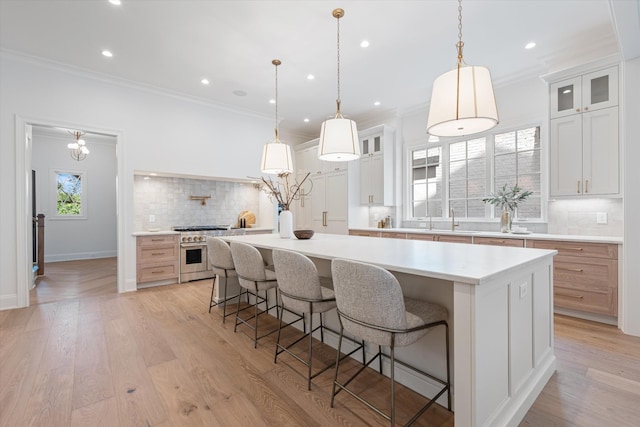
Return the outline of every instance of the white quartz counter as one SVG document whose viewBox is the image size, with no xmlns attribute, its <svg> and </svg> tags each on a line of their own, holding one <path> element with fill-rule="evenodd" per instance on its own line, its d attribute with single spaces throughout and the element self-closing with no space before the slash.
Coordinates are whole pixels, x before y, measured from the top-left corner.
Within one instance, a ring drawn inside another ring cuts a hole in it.
<svg viewBox="0 0 640 427">
<path fill-rule="evenodd" d="M 138 231 L 131 234 L 136 237 L 139 236 L 161 235 L 174 235 L 179 234 L 181 233 L 177 231 L 167 230 L 161 230 L 157 231 Z"/>
<path fill-rule="evenodd" d="M 374 264 L 394 271 L 476 285 L 482 284 L 499 274 L 506 273 L 538 261 L 542 258 L 553 256 L 557 251 L 481 245 L 463 245 L 450 243 L 397 239 L 380 239 L 356 236 L 316 234 L 310 240 L 282 239 L 276 234 L 250 236 L 226 236 L 222 238 L 229 241 L 247 241 L 254 246 L 267 249 L 282 249 L 296 251 L 311 257 L 325 259 L 342 258 Z"/>
<path fill-rule="evenodd" d="M 567 235 L 538 233 L 528 233 L 524 234 L 481 231 L 474 231 L 458 230 L 454 231 L 441 229 L 431 230 L 420 228 L 385 228 L 365 227 L 363 228 L 351 228 L 349 230 L 375 232 L 386 232 L 441 235 L 454 235 L 476 237 L 486 237 L 512 239 L 541 240 L 567 241 L 601 243 L 623 244 L 623 237 L 605 236 Z"/>
</svg>

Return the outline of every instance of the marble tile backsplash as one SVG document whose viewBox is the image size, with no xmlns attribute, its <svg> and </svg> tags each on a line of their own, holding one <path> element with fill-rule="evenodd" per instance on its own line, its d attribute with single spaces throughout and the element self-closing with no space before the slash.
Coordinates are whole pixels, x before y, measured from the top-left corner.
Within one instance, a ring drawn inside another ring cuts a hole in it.
<svg viewBox="0 0 640 427">
<path fill-rule="evenodd" d="M 380 206 L 370 206 L 369 209 L 369 227 L 377 227 L 378 221 L 387 217 L 388 215 L 391 219 L 392 227 L 399 227 L 395 217 L 396 211 L 396 207 Z"/>
<path fill-rule="evenodd" d="M 167 230 L 174 226 L 189 225 L 220 225 L 227 224 L 236 225 L 239 213 L 244 210 L 251 210 L 259 219 L 259 190 L 255 189 L 252 184 L 222 181 L 216 181 L 166 177 L 146 177 L 135 175 L 134 180 L 134 230 L 139 231 L 144 231 L 150 228 L 158 228 L 162 230 Z M 204 207 L 199 200 L 190 200 L 190 195 L 199 196 L 211 196 Z M 155 222 L 150 222 L 150 215 L 155 215 Z"/>
<path fill-rule="evenodd" d="M 572 199 L 570 200 L 550 200 L 548 205 L 549 229 L 549 233 L 556 234 L 581 235 L 604 236 L 622 237 L 623 233 L 623 199 Z M 607 224 L 597 224 L 597 213 L 605 213 L 607 217 Z"/>
</svg>

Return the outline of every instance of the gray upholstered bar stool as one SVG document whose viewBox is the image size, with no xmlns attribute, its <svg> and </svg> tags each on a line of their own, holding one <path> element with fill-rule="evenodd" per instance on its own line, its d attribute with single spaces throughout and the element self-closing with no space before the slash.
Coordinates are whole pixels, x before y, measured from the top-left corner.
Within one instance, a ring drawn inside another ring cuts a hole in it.
<svg viewBox="0 0 640 427">
<path fill-rule="evenodd" d="M 239 316 L 240 311 L 240 304 L 237 305 L 234 329 L 236 333 L 238 324 L 243 324 L 254 331 L 254 348 L 257 348 L 257 344 L 258 340 L 277 331 L 277 328 L 258 336 L 258 319 L 260 315 L 267 313 L 275 307 L 279 319 L 279 309 L 276 296 L 276 303 L 269 308 L 268 293 L 270 289 L 277 289 L 276 273 L 273 271 L 266 269 L 262 256 L 258 250 L 252 246 L 241 242 L 230 242 L 232 256 L 240 286 L 245 289 L 245 293 L 253 295 L 255 299 L 254 308 L 254 313 L 251 317 L 244 319 Z M 260 303 L 265 303 L 265 310 L 260 313 L 258 307 Z M 250 319 L 254 319 L 254 324 L 249 323 Z M 262 290 L 264 293 L 264 297 L 259 294 Z"/>
<path fill-rule="evenodd" d="M 208 237 L 207 240 L 208 257 L 210 265 L 219 280 L 219 287 L 224 283 L 222 300 L 214 301 L 215 277 L 213 281 L 209 311 L 210 314 L 212 307 L 222 305 L 223 310 L 222 319 L 224 324 L 227 316 L 235 313 L 226 313 L 227 302 L 238 297 L 238 305 L 240 301 L 240 293 L 229 297 L 227 293 L 228 288 L 227 284 L 230 277 L 236 277 L 236 273 L 231 251 L 230 247 L 225 241 L 218 237 Z"/>
<path fill-rule="evenodd" d="M 282 307 L 280 314 L 279 324 L 274 363 L 277 363 L 278 355 L 285 352 L 304 364 L 307 368 L 307 374 L 308 390 L 311 390 L 311 380 L 335 365 L 335 361 L 312 374 L 312 353 L 313 333 L 319 330 L 321 340 L 324 344 L 324 330 L 326 329 L 336 334 L 337 332 L 325 326 L 323 320 L 323 314 L 336 308 L 336 302 L 333 290 L 326 286 L 331 284 L 331 278 L 320 277 L 315 265 L 308 257 L 295 252 L 274 249 L 272 253 Z M 291 343 L 285 346 L 280 343 L 283 313 L 287 309 L 303 315 L 289 326 L 299 321 L 303 322 L 303 335 Z M 308 337 L 308 357 L 306 361 L 289 349 L 295 345 Z M 349 353 L 342 356 L 344 358 L 362 349 L 364 358 L 364 343 L 356 343 L 356 348 Z M 318 312 L 320 325 L 313 328 L 313 314 Z M 309 327 L 308 332 L 306 327 L 308 318 Z"/>
<path fill-rule="evenodd" d="M 335 258 L 332 262 L 332 273 L 340 326 L 339 351 L 342 344 L 342 336 L 345 330 L 352 334 L 378 346 L 378 353 L 367 362 L 350 378 L 344 382 L 338 382 L 339 360 L 337 360 L 332 391 L 331 407 L 333 407 L 335 397 L 342 389 L 390 421 L 395 426 L 395 392 L 394 369 L 396 362 L 439 383 L 443 386 L 431 400 L 404 425 L 410 425 L 428 409 L 443 393 L 447 392 L 449 410 L 451 410 L 450 391 L 449 340 L 446 308 L 436 304 L 404 297 L 397 279 L 385 269 L 373 265 Z M 438 326 L 445 326 L 445 348 L 447 368 L 447 377 L 445 381 L 400 361 L 395 359 L 395 347 L 411 345 L 426 335 L 430 329 Z M 348 384 L 376 359 L 384 356 L 390 358 L 391 410 L 388 415 L 358 395 L 351 389 L 347 388 Z M 389 346 L 390 352 L 388 356 L 382 353 L 382 346 Z"/>
</svg>

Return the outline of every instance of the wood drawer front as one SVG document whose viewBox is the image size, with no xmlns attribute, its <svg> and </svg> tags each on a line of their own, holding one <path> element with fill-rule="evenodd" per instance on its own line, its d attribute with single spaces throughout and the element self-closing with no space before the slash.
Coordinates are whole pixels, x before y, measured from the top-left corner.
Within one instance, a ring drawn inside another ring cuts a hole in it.
<svg viewBox="0 0 640 427">
<path fill-rule="evenodd" d="M 169 244 L 177 244 L 179 236 L 177 235 L 156 235 L 152 236 L 137 236 L 137 246 L 151 246 Z"/>
<path fill-rule="evenodd" d="M 429 234 L 421 234 L 407 233 L 407 237 L 406 238 L 410 240 L 421 240 L 432 241 L 436 241 L 438 236 L 437 235 Z"/>
<path fill-rule="evenodd" d="M 407 235 L 406 233 L 394 232 L 382 232 L 381 235 L 384 238 L 391 238 L 402 239 L 406 239 Z"/>
<path fill-rule="evenodd" d="M 468 236 L 462 236 L 442 235 L 438 235 L 436 240 L 440 242 L 461 243 L 471 244 L 472 242 L 472 237 Z"/>
<path fill-rule="evenodd" d="M 473 239 L 473 243 L 477 244 L 492 245 L 501 246 L 520 247 L 524 247 L 524 239 L 497 238 L 483 237 L 476 237 Z"/>
<path fill-rule="evenodd" d="M 554 259 L 554 284 L 563 287 L 568 287 L 573 289 L 593 291 L 597 290 L 604 291 L 607 289 L 617 289 L 618 277 L 618 266 L 616 260 L 612 260 L 597 258 L 582 258 L 562 256 L 556 256 Z"/>
<path fill-rule="evenodd" d="M 618 248 L 616 244 L 594 243 L 558 241 L 535 240 L 531 240 L 531 247 L 543 249 L 554 249 L 558 251 L 558 256 L 566 255 L 567 256 L 579 256 L 599 258 L 618 259 Z"/>
<path fill-rule="evenodd" d="M 137 282 L 142 283 L 176 278 L 177 280 L 179 274 L 178 271 L 178 262 L 174 262 L 172 263 L 163 263 L 139 265 L 137 271 Z"/>
<path fill-rule="evenodd" d="M 591 313 L 615 316 L 617 315 L 617 290 L 613 289 L 607 289 L 603 291 L 590 291 L 566 288 L 554 285 L 554 306 L 577 310 Z"/>
<path fill-rule="evenodd" d="M 369 231 L 353 230 L 349 230 L 349 235 L 359 236 L 372 237 L 380 237 L 381 232 Z"/>
<path fill-rule="evenodd" d="M 142 264 L 162 262 L 178 260 L 178 244 L 156 244 L 152 246 L 138 246 L 137 251 L 137 263 Z"/>
</svg>

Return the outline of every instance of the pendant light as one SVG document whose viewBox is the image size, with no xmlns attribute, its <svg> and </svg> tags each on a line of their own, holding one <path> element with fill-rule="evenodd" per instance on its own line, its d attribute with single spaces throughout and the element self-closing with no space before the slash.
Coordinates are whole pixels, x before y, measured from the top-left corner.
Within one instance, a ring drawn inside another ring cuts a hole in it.
<svg viewBox="0 0 640 427">
<path fill-rule="evenodd" d="M 438 77 L 434 82 L 430 105 L 427 128 L 429 134 L 439 136 L 455 136 L 468 135 L 489 130 L 498 124 L 498 113 L 490 73 L 486 67 L 468 65 L 463 62 L 462 21 L 462 7 L 461 0 L 458 0 L 458 40 L 457 47 L 458 55 L 456 68 Z"/>
<path fill-rule="evenodd" d="M 339 21 L 344 15 L 344 9 L 337 8 L 331 13 L 337 20 L 337 109 L 334 119 L 329 119 L 322 123 L 318 151 L 318 159 L 328 161 L 348 161 L 360 158 L 360 149 L 357 128 L 355 121 L 344 118 L 340 109 L 341 105 L 340 92 L 340 26 Z"/>
<path fill-rule="evenodd" d="M 278 123 L 278 66 L 281 65 L 281 60 L 275 59 L 271 62 L 275 67 L 275 88 L 276 86 L 275 97 L 276 118 L 275 125 L 275 138 L 264 145 L 261 166 L 262 173 L 269 174 L 275 174 L 279 175 L 293 173 L 293 163 L 290 145 L 284 143 L 279 140 Z"/>
<path fill-rule="evenodd" d="M 67 131 L 75 137 L 76 141 L 67 145 L 71 156 L 74 160 L 79 161 L 86 159 L 87 155 L 90 153 L 86 145 L 85 141 L 81 137 L 86 133 L 79 131 Z"/>
</svg>

